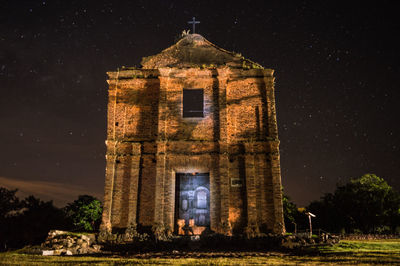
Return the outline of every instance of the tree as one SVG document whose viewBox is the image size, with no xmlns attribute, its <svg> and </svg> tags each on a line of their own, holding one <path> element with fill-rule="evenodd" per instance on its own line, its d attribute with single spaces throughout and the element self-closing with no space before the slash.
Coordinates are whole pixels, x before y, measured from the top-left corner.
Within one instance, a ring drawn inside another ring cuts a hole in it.
<svg viewBox="0 0 400 266">
<path fill-rule="evenodd" d="M 319 226 L 332 230 L 338 231 L 343 228 L 347 232 L 351 232 L 355 230 L 360 230 L 365 233 L 371 233 L 380 232 L 382 228 L 387 227 L 394 231 L 400 216 L 399 210 L 400 204 L 400 196 L 385 180 L 373 174 L 366 174 L 358 178 L 352 179 L 345 185 L 338 186 L 333 194 L 329 193 L 325 194 L 320 201 L 313 202 L 309 205 L 308 209 L 318 215 Z"/>
<path fill-rule="evenodd" d="M 296 204 L 290 201 L 290 197 L 284 194 L 282 199 L 283 203 L 284 220 L 286 229 L 288 231 L 296 231 L 297 227 L 297 224 L 296 219 L 298 216 L 298 212 Z"/>
<path fill-rule="evenodd" d="M 45 239 L 49 230 L 56 228 L 59 229 L 63 229 L 65 220 L 63 212 L 59 209 L 53 206 L 52 201 L 44 202 L 37 198 L 30 196 L 21 201 L 17 198 L 15 194 L 17 190 L 8 190 L 4 188 L 0 188 L 0 250 L 5 250 L 24 247 L 23 246 L 28 245 L 41 244 Z"/>
<path fill-rule="evenodd" d="M 312 201 L 306 209 L 317 215 L 317 218 L 313 220 L 313 224 L 315 228 L 331 231 L 338 232 L 342 228 L 344 228 L 342 221 L 338 219 L 339 217 L 338 211 L 333 202 L 334 195 L 330 193 L 326 193 L 323 197 L 322 196 L 320 201 Z"/>
<path fill-rule="evenodd" d="M 308 226 L 308 222 L 307 217 L 305 214 L 305 209 L 303 208 L 298 208 L 295 203 L 291 202 L 290 197 L 284 194 L 283 197 L 283 205 L 284 219 L 286 230 L 286 231 L 290 232 L 294 232 L 298 230 L 304 230 L 309 227 Z"/>
<path fill-rule="evenodd" d="M 101 202 L 92 196 L 86 195 L 80 195 L 77 200 L 73 202 L 68 204 L 64 209 L 65 214 L 72 222 L 74 226 L 73 230 L 78 230 L 93 231 L 98 229 L 100 223 L 102 211 Z"/>
<path fill-rule="evenodd" d="M 17 189 L 13 190 L 10 190 L 6 188 L 2 187 L 0 187 L 0 219 L 4 218 L 12 212 L 17 210 L 20 209 L 21 205 L 18 198 L 16 196 Z"/>
<path fill-rule="evenodd" d="M 8 249 L 9 243 L 8 235 L 9 233 L 10 225 L 9 221 L 10 221 L 12 216 L 18 214 L 18 210 L 22 209 L 21 208 L 21 204 L 19 200 L 16 195 L 17 190 L 10 190 L 4 187 L 0 187 L 0 251 Z"/>
<path fill-rule="evenodd" d="M 14 233 L 10 236 L 16 239 L 14 241 L 14 246 L 23 246 L 29 244 L 39 244 L 43 242 L 48 234 L 49 231 L 53 229 L 64 229 L 66 228 L 64 212 L 58 208 L 54 206 L 52 201 L 43 201 L 33 196 L 29 196 L 22 201 L 23 208 L 21 213 L 12 220 L 12 226 Z"/>
</svg>

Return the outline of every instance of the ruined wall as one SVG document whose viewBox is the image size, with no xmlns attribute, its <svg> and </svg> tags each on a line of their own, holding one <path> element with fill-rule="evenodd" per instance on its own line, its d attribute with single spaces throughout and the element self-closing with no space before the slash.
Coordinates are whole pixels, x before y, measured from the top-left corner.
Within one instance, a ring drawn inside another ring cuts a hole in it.
<svg viewBox="0 0 400 266">
<path fill-rule="evenodd" d="M 117 72 L 109 72 L 109 87 L 107 159 L 105 194 L 102 228 L 110 231 L 112 227 L 125 228 L 133 222 L 147 227 L 157 223 L 165 224 L 173 230 L 174 226 L 175 194 L 175 173 L 182 172 L 210 173 L 211 229 L 222 233 L 243 232 L 243 230 L 284 232 L 283 221 L 279 157 L 272 70 L 251 69 L 249 70 L 225 68 L 216 69 L 178 68 L 161 68 L 157 70 L 138 70 L 128 69 Z M 200 88 L 204 90 L 204 118 L 182 118 L 182 91 L 183 89 Z M 232 186 L 232 180 L 239 184 L 239 186 Z"/>
</svg>

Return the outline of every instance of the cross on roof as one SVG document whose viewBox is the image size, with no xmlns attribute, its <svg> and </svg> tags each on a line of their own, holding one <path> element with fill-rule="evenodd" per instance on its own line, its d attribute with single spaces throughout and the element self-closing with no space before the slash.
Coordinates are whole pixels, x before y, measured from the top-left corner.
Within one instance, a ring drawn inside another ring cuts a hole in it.
<svg viewBox="0 0 400 266">
<path fill-rule="evenodd" d="M 193 24 L 193 35 L 195 32 L 195 25 L 200 23 L 200 21 L 196 21 L 194 16 L 192 19 L 192 21 L 188 21 L 188 24 Z"/>
</svg>

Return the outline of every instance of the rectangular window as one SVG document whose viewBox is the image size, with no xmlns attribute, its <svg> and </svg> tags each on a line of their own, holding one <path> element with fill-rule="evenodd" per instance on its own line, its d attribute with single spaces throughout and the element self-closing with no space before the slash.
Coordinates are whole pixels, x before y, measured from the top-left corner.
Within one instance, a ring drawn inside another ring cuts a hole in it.
<svg viewBox="0 0 400 266">
<path fill-rule="evenodd" d="M 242 187 L 243 183 L 242 179 L 238 178 L 231 178 L 231 187 Z"/>
<path fill-rule="evenodd" d="M 204 98 L 203 93 L 204 95 L 203 89 L 183 89 L 183 117 L 203 117 L 204 115 Z"/>
</svg>

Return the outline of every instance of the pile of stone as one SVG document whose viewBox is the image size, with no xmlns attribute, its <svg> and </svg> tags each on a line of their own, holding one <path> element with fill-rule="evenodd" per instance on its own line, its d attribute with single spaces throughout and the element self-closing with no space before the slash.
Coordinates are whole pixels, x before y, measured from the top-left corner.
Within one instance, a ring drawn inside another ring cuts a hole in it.
<svg viewBox="0 0 400 266">
<path fill-rule="evenodd" d="M 85 254 L 89 254 L 100 253 L 101 246 L 96 243 L 96 238 L 95 234 L 83 233 L 74 233 L 66 231 L 55 230 L 51 230 L 48 235 L 45 241 L 41 246 L 42 248 L 42 255 L 68 255 Z"/>
<path fill-rule="evenodd" d="M 281 246 L 285 248 L 292 249 L 309 246 L 316 245 L 333 245 L 337 243 L 339 243 L 339 237 L 329 234 L 322 233 L 322 234 L 317 237 L 310 238 L 309 236 L 304 235 L 300 234 L 296 235 L 287 235 L 283 236 L 281 242 Z"/>
</svg>

